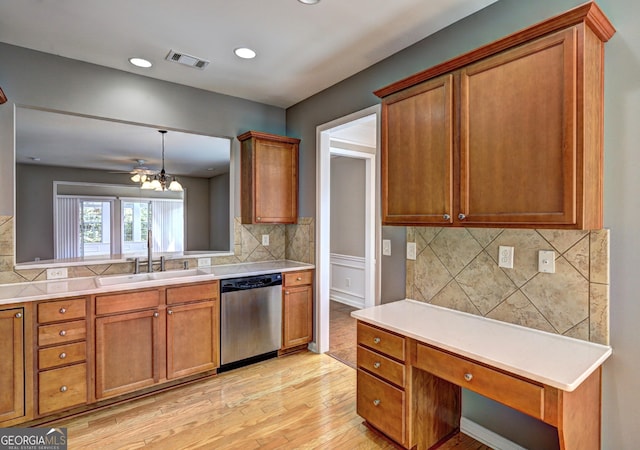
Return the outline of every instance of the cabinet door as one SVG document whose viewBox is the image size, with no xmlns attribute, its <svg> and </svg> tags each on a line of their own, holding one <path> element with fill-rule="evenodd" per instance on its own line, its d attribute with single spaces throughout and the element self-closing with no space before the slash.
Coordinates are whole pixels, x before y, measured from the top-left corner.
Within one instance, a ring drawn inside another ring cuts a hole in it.
<svg viewBox="0 0 640 450">
<path fill-rule="evenodd" d="M 310 342 L 313 337 L 313 291 L 311 286 L 302 286 L 298 287 L 288 287 L 284 289 L 283 312 L 283 348 L 292 347 Z"/>
<path fill-rule="evenodd" d="M 382 222 L 389 225 L 434 223 L 441 224 L 451 223 L 453 188 L 452 166 L 453 162 L 453 133 L 452 122 L 453 106 L 452 75 L 446 75 L 399 92 L 384 99 L 382 105 L 382 157 L 381 161 L 382 179 Z"/>
<path fill-rule="evenodd" d="M 114 396 L 133 391 L 155 384 L 158 380 L 158 371 L 157 350 L 159 331 L 159 313 L 153 309 L 139 312 L 96 318 L 95 336 L 96 342 L 96 398 L 100 399 Z"/>
<path fill-rule="evenodd" d="M 22 307 L 0 311 L 0 356 L 0 401 L 0 422 L 23 416 L 24 412 L 24 351 L 23 334 L 24 324 Z"/>
<path fill-rule="evenodd" d="M 255 198 L 255 221 L 262 223 L 295 223 L 297 219 L 297 194 L 298 184 L 297 177 L 298 155 L 297 145 L 283 142 L 274 142 L 258 139 L 255 144 L 254 164 L 255 190 L 254 194 Z"/>
<path fill-rule="evenodd" d="M 571 28 L 476 63 L 461 71 L 461 103 L 460 210 L 456 212 L 465 215 L 461 223 L 532 224 L 576 224 L 576 84 L 576 29 Z"/>
<path fill-rule="evenodd" d="M 167 377 L 171 379 L 214 369 L 219 366 L 219 306 L 217 300 L 176 306 L 170 306 L 167 310 Z"/>
</svg>

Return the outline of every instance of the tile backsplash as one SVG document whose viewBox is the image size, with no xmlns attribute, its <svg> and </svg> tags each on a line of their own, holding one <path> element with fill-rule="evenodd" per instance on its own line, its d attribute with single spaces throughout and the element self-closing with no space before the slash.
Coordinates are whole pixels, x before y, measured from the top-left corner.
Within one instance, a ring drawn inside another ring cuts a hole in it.
<svg viewBox="0 0 640 450">
<path fill-rule="evenodd" d="M 408 227 L 407 242 L 416 242 L 417 260 L 407 260 L 406 274 L 406 297 L 421 301 L 524 326 L 604 344 L 609 343 L 609 230 L 586 231 Z M 538 250 L 555 250 L 555 274 L 538 273 Z M 502 245 L 515 247 L 514 269 L 506 269 L 498 266 L 498 248 Z"/>
<path fill-rule="evenodd" d="M 289 259 L 306 263 L 313 263 L 315 255 L 314 244 L 314 218 L 300 217 L 297 224 L 289 225 L 272 225 L 268 224 L 246 225 L 237 217 L 234 221 L 234 255 L 211 258 L 214 265 Z M 0 216 L 0 284 L 16 283 L 42 280 L 46 280 L 46 269 L 13 270 L 14 232 L 13 216 Z M 133 273 L 133 263 L 124 263 L 78 266 L 72 266 L 68 268 L 69 277 L 78 277 L 125 273 Z M 186 259 L 192 268 L 197 262 L 194 258 L 169 259 L 166 266 L 168 270 L 182 268 Z M 269 235 L 269 246 L 262 246 L 262 237 L 265 233 Z"/>
</svg>

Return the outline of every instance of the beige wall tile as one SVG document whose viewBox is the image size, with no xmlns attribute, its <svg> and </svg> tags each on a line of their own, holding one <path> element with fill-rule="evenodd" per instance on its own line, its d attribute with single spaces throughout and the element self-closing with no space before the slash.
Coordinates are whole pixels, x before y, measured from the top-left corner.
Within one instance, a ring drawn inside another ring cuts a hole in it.
<svg viewBox="0 0 640 450">
<path fill-rule="evenodd" d="M 609 344 L 609 285 L 591 283 L 590 288 L 589 341 L 607 345 Z"/>
<path fill-rule="evenodd" d="M 424 251 L 419 254 L 415 262 L 414 279 L 415 288 L 427 299 L 432 298 L 450 282 L 452 278 L 451 274 L 446 269 L 431 249 L 428 246 Z M 414 290 L 414 295 L 417 295 L 418 291 Z"/>
<path fill-rule="evenodd" d="M 527 298 L 521 291 L 518 291 L 506 299 L 490 312 L 487 317 L 497 320 L 549 332 L 557 332 L 546 319 Z"/>
<path fill-rule="evenodd" d="M 590 233 L 590 281 L 592 282 L 604 284 L 609 284 L 609 263 L 610 259 L 609 242 L 609 230 L 605 229 L 601 230 L 595 230 Z"/>
<path fill-rule="evenodd" d="M 568 262 L 580 272 L 585 278 L 589 279 L 590 263 L 590 240 L 588 234 L 567 251 L 564 255 Z"/>
<path fill-rule="evenodd" d="M 590 232 L 583 230 L 537 230 L 558 252 L 563 253 L 566 251 Z"/>
<path fill-rule="evenodd" d="M 480 245 L 465 228 L 451 228 L 449 229 L 444 229 L 431 241 L 430 247 L 451 275 L 455 276 L 463 270 L 483 249 Z"/>
<path fill-rule="evenodd" d="M 440 306 L 477 315 L 481 315 L 480 310 L 473 304 L 459 285 L 454 279 L 442 290 L 434 297 L 430 303 Z"/>
<path fill-rule="evenodd" d="M 538 273 L 537 269 L 538 251 L 548 249 L 549 244 L 534 230 L 517 230 L 509 229 L 502 232 L 492 243 L 485 248 L 487 252 L 496 264 L 498 263 L 499 246 L 510 246 L 514 247 L 514 265 L 513 269 L 502 269 L 507 276 L 513 281 L 516 286 L 520 287 Z"/>
</svg>

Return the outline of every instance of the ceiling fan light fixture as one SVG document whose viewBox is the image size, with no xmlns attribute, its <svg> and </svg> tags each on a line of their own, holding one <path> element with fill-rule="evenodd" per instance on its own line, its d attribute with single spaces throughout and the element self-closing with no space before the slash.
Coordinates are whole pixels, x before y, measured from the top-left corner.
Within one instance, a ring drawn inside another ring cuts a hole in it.
<svg viewBox="0 0 640 450">
<path fill-rule="evenodd" d="M 129 62 L 133 65 L 137 67 L 144 68 L 148 68 L 152 67 L 152 63 L 150 61 L 143 58 L 137 57 L 131 57 L 130 59 L 129 57 Z"/>
<path fill-rule="evenodd" d="M 240 47 L 233 50 L 236 56 L 243 59 L 252 59 L 256 57 L 256 52 L 253 50 L 249 48 L 245 47 Z"/>
<path fill-rule="evenodd" d="M 319 3 L 321 1 L 319 0 L 297 0 L 301 3 L 308 5 L 314 5 Z"/>
<path fill-rule="evenodd" d="M 144 181 L 141 186 L 140 189 L 146 190 L 150 190 L 154 189 L 150 180 L 148 179 Z"/>
<path fill-rule="evenodd" d="M 168 189 L 171 191 L 176 192 L 181 192 L 184 190 L 183 189 L 182 185 L 178 182 L 176 177 L 173 177 Z"/>
</svg>

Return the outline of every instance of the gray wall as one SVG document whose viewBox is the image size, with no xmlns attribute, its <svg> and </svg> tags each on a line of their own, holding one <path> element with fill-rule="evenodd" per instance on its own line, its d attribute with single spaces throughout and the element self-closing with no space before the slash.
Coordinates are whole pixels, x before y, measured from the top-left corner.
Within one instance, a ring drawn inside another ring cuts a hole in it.
<svg viewBox="0 0 640 450">
<path fill-rule="evenodd" d="M 8 98 L 8 102 L 0 107 L 0 178 L 2 185 L 0 192 L 0 215 L 13 215 L 13 173 L 14 132 L 13 128 L 14 104 L 37 107 L 133 122 L 159 127 L 172 128 L 225 137 L 234 137 L 248 129 L 279 134 L 285 134 L 285 111 L 281 108 L 166 82 L 138 75 L 0 43 L 0 85 Z M 232 153 L 239 153 L 239 143 L 235 138 L 232 142 Z M 239 198 L 237 194 L 233 204 L 239 215 Z M 239 187 L 239 175 L 235 181 Z"/>
<path fill-rule="evenodd" d="M 383 240 L 387 239 L 391 241 L 391 256 L 381 255 L 381 303 L 387 303 L 406 298 L 406 276 L 405 271 L 406 239 L 406 228 L 397 226 L 383 226 L 381 232 Z"/>
<path fill-rule="evenodd" d="M 330 252 L 345 255 L 360 257 L 364 258 L 365 254 L 365 186 L 366 164 L 364 159 L 341 157 L 332 157 L 330 170 L 331 182 L 330 216 L 331 220 L 330 229 Z"/>
<path fill-rule="evenodd" d="M 226 251 L 232 251 L 230 237 L 230 227 L 229 214 L 230 198 L 229 185 L 230 187 L 229 173 L 225 173 L 209 179 L 210 212 L 209 241 L 211 250 Z"/>
<path fill-rule="evenodd" d="M 640 393 L 636 376 L 640 371 L 640 333 L 636 332 L 640 315 L 640 303 L 637 299 L 640 283 L 637 271 L 640 264 L 640 234 L 636 231 L 640 218 L 638 205 L 640 154 L 636 149 L 640 138 L 640 129 L 637 125 L 640 115 L 640 28 L 637 23 L 640 12 L 640 3 L 636 0 L 603 0 L 598 3 L 619 31 L 606 46 L 605 69 L 605 226 L 611 230 L 611 343 L 615 354 L 604 364 L 603 397 L 603 449 L 636 449 L 640 433 L 637 426 L 640 421 Z M 533 2 L 501 0 L 487 8 L 447 28 L 322 92 L 311 97 L 287 110 L 287 133 L 302 139 L 300 150 L 300 194 L 301 216 L 313 216 L 315 209 L 315 135 L 317 126 L 378 103 L 372 91 L 405 77 L 581 4 L 583 0 L 540 0 Z M 484 411 L 484 424 L 490 428 L 499 428 L 498 419 L 492 419 L 492 405 L 470 395 L 464 395 L 464 411 Z M 393 270 L 396 277 L 404 277 L 404 267 L 386 265 L 385 277 Z M 512 431 L 523 440 L 527 440 L 527 432 L 522 426 Z M 534 449 L 536 444 L 520 443 Z"/>
</svg>

